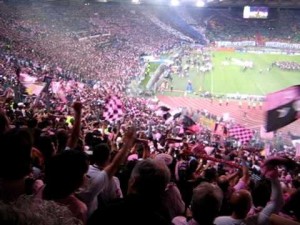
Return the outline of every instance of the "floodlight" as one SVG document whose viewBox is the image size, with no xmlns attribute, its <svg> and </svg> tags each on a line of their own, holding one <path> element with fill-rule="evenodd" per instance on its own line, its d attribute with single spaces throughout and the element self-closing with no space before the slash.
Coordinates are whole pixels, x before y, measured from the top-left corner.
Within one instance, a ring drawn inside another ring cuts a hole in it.
<svg viewBox="0 0 300 225">
<path fill-rule="evenodd" d="M 180 4 L 179 0 L 171 0 L 170 3 L 171 6 L 179 6 Z"/>
<path fill-rule="evenodd" d="M 204 7 L 205 6 L 205 2 L 202 0 L 197 0 L 196 5 L 196 7 Z"/>
</svg>

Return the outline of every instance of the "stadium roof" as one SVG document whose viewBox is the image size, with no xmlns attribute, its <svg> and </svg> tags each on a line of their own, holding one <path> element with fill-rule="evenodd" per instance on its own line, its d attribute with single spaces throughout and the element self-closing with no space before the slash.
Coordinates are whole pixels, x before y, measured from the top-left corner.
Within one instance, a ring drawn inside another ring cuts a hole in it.
<svg viewBox="0 0 300 225">
<path fill-rule="evenodd" d="M 192 5 L 196 6 L 197 3 L 202 2 L 204 3 L 204 6 L 211 7 L 242 7 L 246 5 L 264 6 L 268 6 L 272 8 L 300 8 L 300 1 L 298 0 L 96 0 L 94 1 L 103 2 L 107 1 L 124 2 L 129 2 L 129 3 L 133 2 L 137 3 L 158 4 L 169 5 L 173 1 L 179 2 L 179 4 L 186 5 Z"/>
</svg>

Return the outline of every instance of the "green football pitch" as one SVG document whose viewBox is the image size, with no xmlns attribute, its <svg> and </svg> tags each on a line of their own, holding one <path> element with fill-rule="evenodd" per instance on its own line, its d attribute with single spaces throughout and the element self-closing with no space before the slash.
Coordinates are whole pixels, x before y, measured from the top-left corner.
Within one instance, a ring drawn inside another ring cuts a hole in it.
<svg viewBox="0 0 300 225">
<path fill-rule="evenodd" d="M 213 52 L 212 55 L 213 70 L 204 74 L 200 72 L 195 68 L 190 68 L 188 77 L 180 77 L 174 73 L 172 85 L 175 91 L 185 91 L 189 79 L 192 83 L 194 92 L 198 92 L 200 91 L 205 92 L 207 91 L 217 95 L 232 93 L 233 94 L 264 95 L 268 93 L 276 91 L 292 85 L 300 84 L 300 71 L 290 71 L 282 70 L 277 67 L 271 67 L 272 63 L 276 61 L 283 61 L 300 63 L 300 56 L 289 55 L 260 54 L 233 52 Z M 253 62 L 253 67 L 243 71 L 243 67 L 236 63 L 232 63 L 232 60 L 237 61 L 249 61 Z M 172 94 L 169 92 L 164 92 L 164 94 Z M 172 93 L 173 96 L 176 93 Z"/>
</svg>

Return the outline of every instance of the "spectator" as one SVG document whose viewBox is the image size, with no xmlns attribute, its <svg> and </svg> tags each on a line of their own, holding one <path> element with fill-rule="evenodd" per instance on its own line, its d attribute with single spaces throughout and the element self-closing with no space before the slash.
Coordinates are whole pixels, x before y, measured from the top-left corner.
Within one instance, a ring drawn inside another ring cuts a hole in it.
<svg viewBox="0 0 300 225">
<path fill-rule="evenodd" d="M 85 175 L 88 169 L 88 159 L 85 153 L 77 151 L 69 150 L 71 151 L 66 151 L 52 157 L 46 165 L 45 170 L 45 185 L 42 186 L 37 190 L 36 197 L 42 199 L 49 200 L 53 200 L 59 203 L 68 207 L 73 214 L 73 216 L 85 223 L 87 218 L 87 208 L 85 204 L 75 197 L 75 191 L 83 185 L 85 180 Z"/>
<path fill-rule="evenodd" d="M 216 225 L 220 225 L 224 224 L 228 225 L 233 224 L 259 224 L 257 225 L 268 224 L 271 213 L 277 213 L 282 206 L 283 202 L 283 198 L 280 184 L 278 178 L 278 172 L 276 168 L 277 165 L 274 166 L 275 163 L 271 166 L 268 165 L 272 163 L 272 159 L 265 163 L 265 175 L 271 180 L 272 188 L 271 201 L 265 206 L 261 212 L 254 216 L 247 216 L 252 206 L 252 198 L 250 193 L 246 190 L 240 190 L 233 193 L 230 199 L 230 203 L 233 212 L 231 216 L 227 216 L 217 217 L 214 222 Z"/>
<path fill-rule="evenodd" d="M 31 197 L 21 196 L 14 202 L 10 204 L 6 204 L 0 201 L 0 224 L 21 225 L 80 225 L 83 223 L 74 217 L 70 211 L 66 207 L 59 205 L 52 201 L 42 201 L 35 199 Z"/>
<path fill-rule="evenodd" d="M 26 129 L 12 129 L 5 132 L 0 138 L 1 153 L 0 162 L 0 200 L 6 202 L 10 202 L 16 200 L 20 195 L 27 194 L 32 194 L 33 188 L 32 184 L 29 180 L 29 176 L 31 172 L 31 157 L 32 139 L 29 133 Z"/>
<path fill-rule="evenodd" d="M 191 220 L 188 221 L 189 218 L 179 217 L 175 217 L 172 222 L 176 225 L 212 225 L 214 220 L 217 216 L 221 207 L 223 195 L 221 189 L 216 185 L 205 182 L 203 182 L 194 189 L 191 204 L 191 208 L 192 216 L 191 214 Z"/>
<path fill-rule="evenodd" d="M 170 174 L 168 168 L 161 162 L 147 159 L 137 163 L 137 164 L 133 170 L 129 182 L 128 195 L 120 202 L 112 205 L 103 211 L 99 210 L 95 211 L 88 223 L 89 225 L 102 223 L 103 224 L 120 224 L 120 223 L 137 225 L 138 224 L 143 224 L 147 225 L 154 224 L 169 224 L 168 215 L 165 215 L 166 211 L 162 206 L 161 198 L 170 179 Z"/>
</svg>

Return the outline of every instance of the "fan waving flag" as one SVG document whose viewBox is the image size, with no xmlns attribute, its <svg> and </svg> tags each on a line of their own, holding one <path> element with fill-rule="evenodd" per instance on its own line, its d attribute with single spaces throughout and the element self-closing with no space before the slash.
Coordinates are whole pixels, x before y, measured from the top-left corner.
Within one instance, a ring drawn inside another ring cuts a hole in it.
<svg viewBox="0 0 300 225">
<path fill-rule="evenodd" d="M 157 110 L 156 109 L 155 114 L 158 116 L 162 116 L 165 120 L 169 118 L 171 115 L 169 112 L 170 112 L 170 108 L 169 108 L 165 106 L 159 106 Z"/>
<path fill-rule="evenodd" d="M 297 120 L 300 116 L 300 85 L 296 85 L 267 95 L 265 103 L 266 117 L 266 132 L 274 131 L 287 125 Z"/>
<path fill-rule="evenodd" d="M 29 75 L 26 73 L 20 73 L 19 78 L 20 83 L 24 86 L 28 95 L 34 95 L 38 96 L 44 89 L 46 85 L 46 83 L 42 82 L 37 82 L 37 78 Z"/>
<path fill-rule="evenodd" d="M 39 96 L 41 92 L 42 92 L 46 85 L 46 83 L 45 83 L 39 82 L 41 83 L 25 83 L 23 84 L 26 89 L 26 91 L 28 94 L 29 95 L 34 95 Z"/>
<path fill-rule="evenodd" d="M 250 129 L 244 127 L 240 125 L 235 125 L 229 129 L 229 136 L 232 136 L 236 138 L 243 144 L 245 144 L 251 140 L 253 136 L 253 131 Z"/>
<path fill-rule="evenodd" d="M 22 84 L 27 83 L 35 83 L 37 80 L 37 78 L 29 75 L 26 73 L 20 73 L 19 78 L 19 80 Z"/>
<path fill-rule="evenodd" d="M 186 133 L 189 133 L 194 134 L 200 131 L 200 129 L 199 125 L 196 124 L 190 117 L 186 116 L 184 116 L 182 121 L 183 127 Z"/>
<path fill-rule="evenodd" d="M 170 123 L 178 118 L 180 118 L 182 113 L 182 109 L 176 109 L 171 111 L 163 118 L 167 121 L 165 121 L 166 124 L 170 124 Z"/>
<path fill-rule="evenodd" d="M 106 99 L 104 109 L 103 115 L 104 119 L 110 122 L 118 121 L 121 120 L 124 114 L 123 107 L 124 109 L 122 101 L 116 96 L 111 96 Z"/>
</svg>

